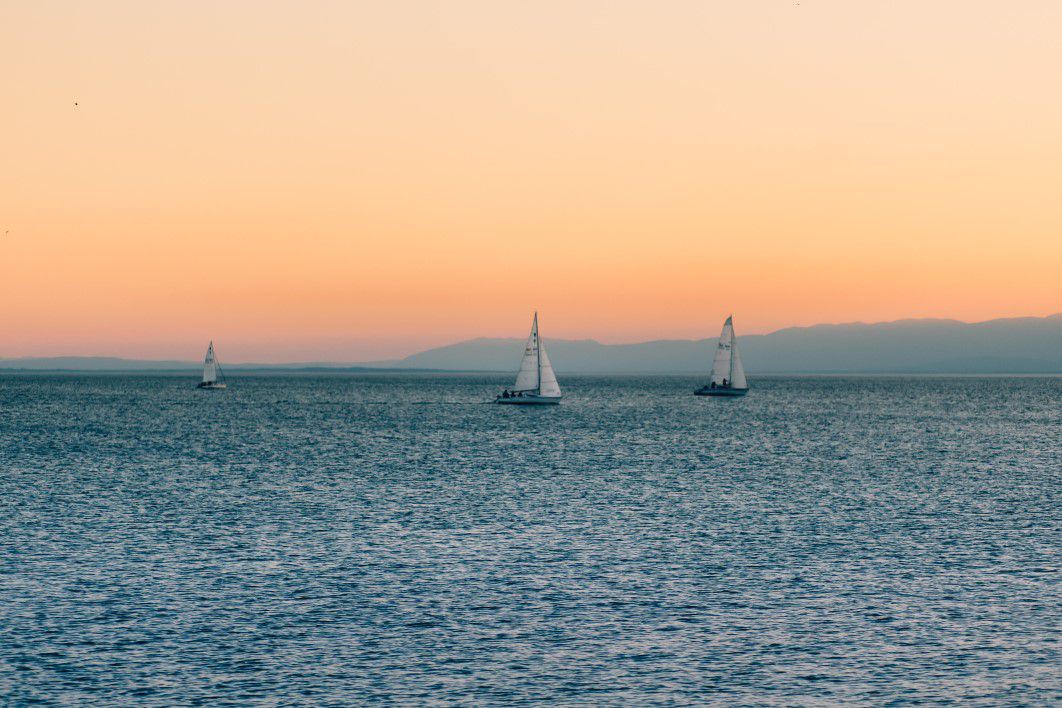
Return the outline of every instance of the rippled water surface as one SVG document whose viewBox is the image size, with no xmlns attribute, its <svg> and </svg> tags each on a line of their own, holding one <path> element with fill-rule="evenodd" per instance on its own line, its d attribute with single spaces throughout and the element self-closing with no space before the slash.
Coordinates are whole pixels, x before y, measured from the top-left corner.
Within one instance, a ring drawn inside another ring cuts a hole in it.
<svg viewBox="0 0 1062 708">
<path fill-rule="evenodd" d="M 508 376 L 234 376 L 227 392 L 197 392 L 188 378 L 137 376 L 0 376 L 0 694 L 9 702 L 138 704 L 249 702 L 347 704 L 363 702 L 800 704 L 845 701 L 875 704 L 906 701 L 1042 704 L 1062 702 L 1059 654 L 1062 545 L 1062 378 L 777 378 L 753 380 L 754 392 L 740 401 L 694 398 L 695 379 L 566 377 L 562 407 L 537 409 L 485 405 Z"/>
</svg>

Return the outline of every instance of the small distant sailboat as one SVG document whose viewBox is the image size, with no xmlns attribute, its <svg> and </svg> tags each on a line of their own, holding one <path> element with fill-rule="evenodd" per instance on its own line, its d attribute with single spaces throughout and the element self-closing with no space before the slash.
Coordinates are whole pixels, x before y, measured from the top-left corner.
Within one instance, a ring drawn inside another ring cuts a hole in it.
<svg viewBox="0 0 1062 708">
<path fill-rule="evenodd" d="M 732 315 L 725 322 L 718 341 L 709 384 L 695 391 L 695 395 L 708 396 L 744 396 L 748 391 L 748 385 L 738 351 L 737 342 L 732 323 Z"/>
<path fill-rule="evenodd" d="M 223 389 L 227 388 L 225 381 L 224 376 L 219 363 L 216 358 L 212 340 L 207 351 L 204 363 L 202 380 L 197 386 L 197 388 L 206 389 Z"/>
<path fill-rule="evenodd" d="M 546 351 L 539 336 L 537 313 L 536 312 L 513 390 L 506 390 L 494 400 L 496 404 L 535 405 L 555 405 L 560 403 L 562 394 Z"/>
</svg>

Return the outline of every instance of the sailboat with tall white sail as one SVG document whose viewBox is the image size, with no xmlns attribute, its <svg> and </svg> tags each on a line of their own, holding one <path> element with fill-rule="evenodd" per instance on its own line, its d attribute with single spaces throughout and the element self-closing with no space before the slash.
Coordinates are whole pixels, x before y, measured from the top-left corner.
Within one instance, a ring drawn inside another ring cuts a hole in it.
<svg viewBox="0 0 1062 708">
<path fill-rule="evenodd" d="M 555 405 L 560 403 L 562 394 L 546 350 L 539 336 L 537 311 L 534 316 L 531 332 L 525 348 L 519 372 L 512 391 L 506 390 L 495 399 L 495 403 L 502 404 L 529 405 Z"/>
<path fill-rule="evenodd" d="M 695 391 L 695 395 L 712 396 L 744 396 L 748 391 L 748 385 L 738 351 L 737 340 L 734 330 L 731 315 L 725 322 L 718 341 L 709 384 Z"/>
<path fill-rule="evenodd" d="M 222 370 L 215 354 L 212 340 L 208 347 L 204 363 L 202 380 L 197 386 L 197 388 L 204 389 L 223 389 L 227 388 Z"/>
</svg>

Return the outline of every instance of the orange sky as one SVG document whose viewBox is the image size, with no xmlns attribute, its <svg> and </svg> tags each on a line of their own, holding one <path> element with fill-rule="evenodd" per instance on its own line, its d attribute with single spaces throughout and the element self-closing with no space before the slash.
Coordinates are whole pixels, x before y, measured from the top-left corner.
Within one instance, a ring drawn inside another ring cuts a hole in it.
<svg viewBox="0 0 1062 708">
<path fill-rule="evenodd" d="M 847 0 L 504 3 L 484 1 L 183 2 L 6 0 L 0 14 L 0 356 L 74 354 L 198 358 L 211 337 L 227 361 L 383 358 L 472 336 L 525 336 L 533 308 L 540 309 L 544 336 L 615 341 L 714 336 L 730 311 L 741 334 L 798 324 L 927 316 L 974 320 L 1062 311 L 1062 2 L 954 0 L 870 2 Z"/>
</svg>

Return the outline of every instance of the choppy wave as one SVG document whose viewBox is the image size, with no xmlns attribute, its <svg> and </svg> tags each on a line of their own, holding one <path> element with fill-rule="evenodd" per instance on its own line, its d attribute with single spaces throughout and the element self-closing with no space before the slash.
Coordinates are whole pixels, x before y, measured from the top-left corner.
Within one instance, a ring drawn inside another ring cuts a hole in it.
<svg viewBox="0 0 1062 708">
<path fill-rule="evenodd" d="M 509 379 L 405 376 L 235 377 L 226 392 L 203 392 L 178 377 L 0 377 L 0 693 L 10 701 L 158 705 L 196 702 L 363 703 L 679 703 L 760 704 L 933 702 L 1048 703 L 1062 700 L 1058 657 L 1062 523 L 1062 379 L 782 378 L 752 380 L 753 393 L 739 400 L 694 398 L 692 378 L 566 378 L 563 406 L 536 410 L 484 405 Z"/>
</svg>

